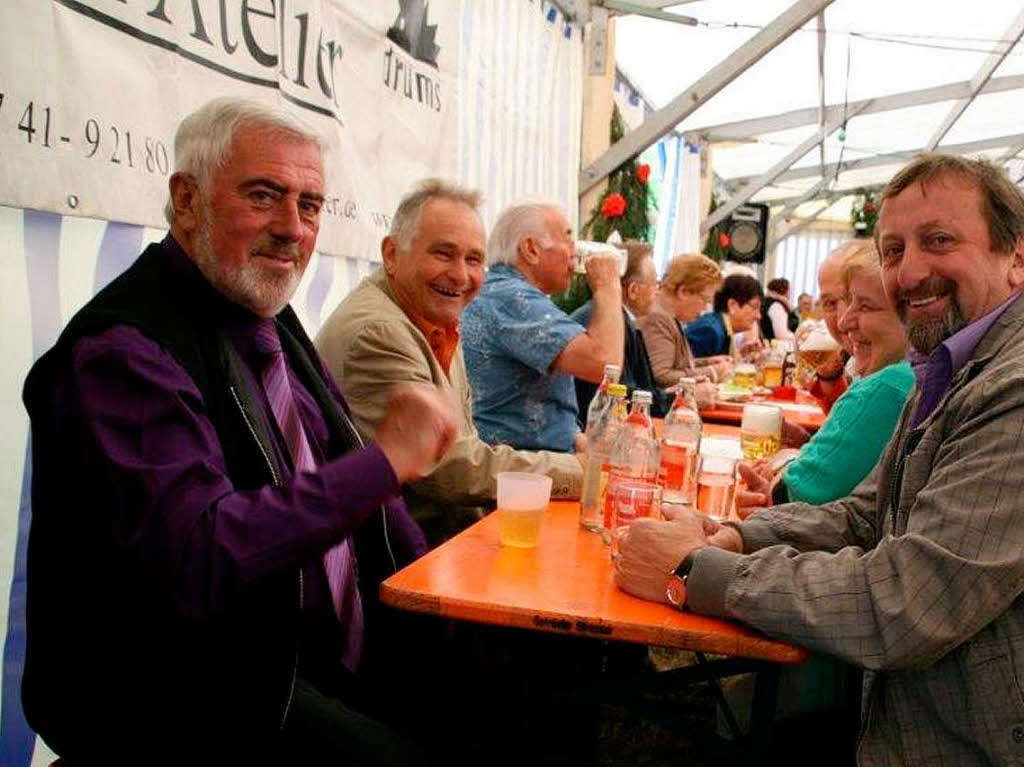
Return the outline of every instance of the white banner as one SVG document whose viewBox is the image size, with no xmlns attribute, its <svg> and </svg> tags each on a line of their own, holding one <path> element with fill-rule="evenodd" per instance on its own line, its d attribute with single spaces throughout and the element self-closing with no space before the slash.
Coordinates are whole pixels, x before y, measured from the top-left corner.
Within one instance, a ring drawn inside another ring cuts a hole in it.
<svg viewBox="0 0 1024 767">
<path fill-rule="evenodd" d="M 458 0 L 387 0 L 369 3 L 352 0 L 5 0 L 0 5 L 0 177 L 9 181 L 0 187 L 0 204 L 160 227 L 173 158 L 173 135 L 180 118 L 214 96 L 234 94 L 282 105 L 306 120 L 327 139 L 328 192 L 318 249 L 326 253 L 364 258 L 374 253 L 400 196 L 419 178 L 436 175 L 453 178 L 457 171 Z"/>
</svg>

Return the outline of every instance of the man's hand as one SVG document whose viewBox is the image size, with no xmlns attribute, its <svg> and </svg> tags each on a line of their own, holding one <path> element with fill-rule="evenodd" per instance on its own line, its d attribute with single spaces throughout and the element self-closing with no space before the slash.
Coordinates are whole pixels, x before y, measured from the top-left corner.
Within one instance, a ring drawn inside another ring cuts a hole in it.
<svg viewBox="0 0 1024 767">
<path fill-rule="evenodd" d="M 818 366 L 815 372 L 823 381 L 831 383 L 840 377 L 843 373 L 846 362 L 845 356 L 838 352 L 828 358 L 825 362 Z"/>
<path fill-rule="evenodd" d="M 766 477 L 761 475 L 755 468 L 745 463 L 739 463 L 739 472 L 746 485 L 746 489 L 738 489 L 736 496 L 736 505 L 737 513 L 741 519 L 745 519 L 758 508 L 765 507 L 771 505 L 771 497 L 772 483 Z"/>
<path fill-rule="evenodd" d="M 621 589 L 641 598 L 661 602 L 666 601 L 666 585 L 668 575 L 691 550 L 709 544 L 704 524 L 710 521 L 706 516 L 684 510 L 671 521 L 662 521 L 649 518 L 637 519 L 623 532 L 619 541 L 619 556 L 615 559 L 616 583 Z"/>
<path fill-rule="evenodd" d="M 733 367 L 733 362 L 732 358 L 726 355 L 716 355 L 713 359 L 711 366 L 714 372 L 715 381 L 726 381 L 732 373 Z"/>
<path fill-rule="evenodd" d="M 715 407 L 717 399 L 717 385 L 710 382 L 701 382 L 696 385 L 694 389 L 695 398 L 698 409 L 706 409 Z"/>
<path fill-rule="evenodd" d="M 619 271 L 620 263 L 618 258 L 614 253 L 608 252 L 595 253 L 587 258 L 585 265 L 588 282 L 592 292 L 596 293 L 609 290 L 617 290 L 621 295 L 621 288 Z"/>
<path fill-rule="evenodd" d="M 458 411 L 453 401 L 429 384 L 415 383 L 395 387 L 388 402 L 387 413 L 376 433 L 376 441 L 390 463 L 400 483 L 419 478 L 446 453 L 459 435 Z"/>
</svg>

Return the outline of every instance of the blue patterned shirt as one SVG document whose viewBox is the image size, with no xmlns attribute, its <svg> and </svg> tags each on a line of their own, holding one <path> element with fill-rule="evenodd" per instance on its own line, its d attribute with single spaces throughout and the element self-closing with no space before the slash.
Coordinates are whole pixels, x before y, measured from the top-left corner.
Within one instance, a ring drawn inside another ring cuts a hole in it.
<svg viewBox="0 0 1024 767">
<path fill-rule="evenodd" d="M 514 267 L 502 264 L 489 270 L 480 293 L 464 312 L 461 324 L 463 350 L 474 397 L 474 419 L 482 439 L 491 444 L 507 444 L 524 449 L 544 449 L 567 452 L 572 451 L 576 430 L 577 405 L 572 376 L 551 370 L 551 364 L 573 339 L 586 329 L 571 319 Z"/>
</svg>

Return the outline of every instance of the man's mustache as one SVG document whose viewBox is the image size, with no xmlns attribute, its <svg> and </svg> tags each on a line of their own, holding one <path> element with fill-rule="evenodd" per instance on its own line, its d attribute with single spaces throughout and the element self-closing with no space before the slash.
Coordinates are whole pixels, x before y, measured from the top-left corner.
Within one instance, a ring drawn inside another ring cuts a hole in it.
<svg viewBox="0 0 1024 767">
<path fill-rule="evenodd" d="M 300 257 L 300 251 L 297 243 L 278 243 L 270 242 L 268 243 L 257 243 L 250 251 L 250 256 L 255 256 L 259 255 L 272 257 L 294 261 L 298 261 Z"/>
</svg>

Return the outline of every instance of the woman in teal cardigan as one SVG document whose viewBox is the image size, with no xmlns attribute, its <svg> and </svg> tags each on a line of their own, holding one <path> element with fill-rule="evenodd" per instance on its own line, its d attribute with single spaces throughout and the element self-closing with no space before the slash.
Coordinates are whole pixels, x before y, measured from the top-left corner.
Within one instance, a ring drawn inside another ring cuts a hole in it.
<svg viewBox="0 0 1024 767">
<path fill-rule="evenodd" d="M 751 493 L 740 493 L 738 504 L 764 506 L 770 502 L 803 501 L 814 504 L 822 504 L 846 496 L 873 468 L 895 428 L 904 403 L 915 382 L 911 367 L 905 360 L 907 340 L 902 324 L 884 294 L 874 244 L 866 240 L 864 246 L 850 253 L 842 264 L 841 273 L 845 290 L 849 297 L 849 308 L 840 319 L 839 328 L 851 338 L 856 371 L 860 376 L 836 402 L 821 429 L 797 452 L 791 451 L 755 467 L 758 476 L 746 478 Z M 785 465 L 781 473 L 773 473 L 771 466 Z"/>
</svg>

